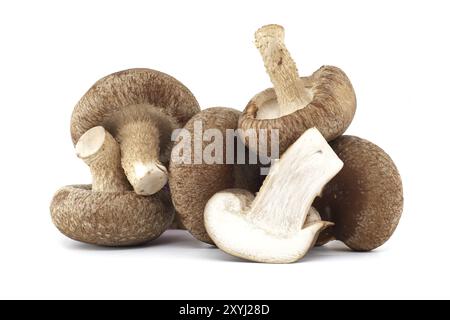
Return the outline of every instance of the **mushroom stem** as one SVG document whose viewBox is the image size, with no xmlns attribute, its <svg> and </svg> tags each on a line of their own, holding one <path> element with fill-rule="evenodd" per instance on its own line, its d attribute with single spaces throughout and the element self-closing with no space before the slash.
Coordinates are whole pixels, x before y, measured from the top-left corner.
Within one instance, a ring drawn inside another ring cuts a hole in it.
<svg viewBox="0 0 450 320">
<path fill-rule="evenodd" d="M 280 236 L 290 236 L 300 233 L 305 223 L 309 211 L 316 196 L 320 194 L 323 188 L 341 169 L 343 164 L 316 128 L 306 131 L 297 142 L 286 151 L 281 160 L 277 160 L 272 166 L 269 173 L 256 197 L 248 214 L 247 218 L 260 228 Z"/>
<path fill-rule="evenodd" d="M 117 140 L 120 146 L 122 161 L 122 166 L 129 181 L 133 187 L 135 192 L 140 195 L 151 195 L 156 193 L 162 189 L 167 182 L 167 169 L 160 161 L 168 161 L 171 147 L 170 137 L 175 125 L 169 118 L 161 112 L 154 110 L 157 107 L 146 104 L 138 104 L 129 106 L 112 114 L 105 122 L 105 126 Z"/>
<path fill-rule="evenodd" d="M 160 163 L 159 159 L 160 153 L 160 133 L 157 126 L 149 121 L 143 121 L 141 122 L 129 122 L 118 128 L 118 133 L 117 138 L 120 143 L 120 148 L 122 152 L 122 166 L 129 181 L 137 194 L 146 195 L 151 195 L 161 190 L 167 182 L 167 170 L 164 165 Z"/>
<path fill-rule="evenodd" d="M 75 147 L 77 156 L 85 162 L 90 168 L 92 176 L 92 190 L 102 192 L 121 192 L 131 190 L 131 186 L 129 184 L 121 166 L 119 145 L 109 132 L 107 132 L 102 126 L 97 126 L 85 132 L 81 137 Z"/>
<path fill-rule="evenodd" d="M 311 93 L 305 87 L 304 81 L 300 77 L 295 62 L 290 55 L 284 43 L 284 29 L 282 26 L 271 24 L 262 27 L 255 32 L 255 43 L 261 54 L 267 71 L 273 84 L 276 93 L 281 116 L 289 114 L 306 106 L 311 100 Z"/>
</svg>

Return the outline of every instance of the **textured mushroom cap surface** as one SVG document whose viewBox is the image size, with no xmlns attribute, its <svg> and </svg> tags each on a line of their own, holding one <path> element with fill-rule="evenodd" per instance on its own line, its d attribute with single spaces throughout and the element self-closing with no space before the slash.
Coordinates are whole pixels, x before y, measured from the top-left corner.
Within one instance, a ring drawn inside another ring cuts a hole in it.
<svg viewBox="0 0 450 320">
<path fill-rule="evenodd" d="M 268 89 L 260 93 L 253 97 L 246 107 L 239 120 L 239 127 L 245 130 L 250 129 L 264 129 L 268 130 L 268 137 L 270 137 L 270 129 L 279 129 L 279 150 L 281 154 L 309 128 L 315 127 L 320 131 L 327 141 L 335 139 L 344 133 L 352 121 L 356 110 L 356 97 L 350 81 L 343 71 L 336 67 L 330 66 L 323 66 L 309 77 L 302 77 L 307 89 L 312 91 L 313 99 L 308 105 L 290 114 L 272 119 L 258 119 L 258 112 L 265 103 L 277 103 L 277 97 L 273 88 Z"/>
<path fill-rule="evenodd" d="M 50 207 L 52 219 L 56 227 L 65 235 L 74 240 L 97 245 L 112 246 L 124 246 L 141 244 L 159 237 L 170 225 L 174 216 L 174 211 L 166 195 L 161 193 L 148 197 L 139 196 L 133 192 L 116 192 L 112 193 L 102 192 L 93 192 L 90 185 L 76 185 L 64 187 L 57 191 L 53 199 Z"/>
<path fill-rule="evenodd" d="M 331 143 L 332 148 L 344 163 L 344 167 L 338 175 L 325 186 L 321 198 L 317 198 L 314 205 L 324 220 L 333 221 L 336 225 L 330 229 L 320 238 L 330 238 L 331 231 L 335 238 L 342 241 L 353 250 L 360 251 L 370 251 L 382 245 L 391 237 L 399 222 L 403 208 L 403 193 L 401 177 L 393 161 L 381 148 L 366 140 L 353 136 L 342 136 Z"/>
<path fill-rule="evenodd" d="M 128 106 L 145 104 L 148 105 L 150 110 L 156 109 L 162 113 L 174 119 L 178 124 L 178 126 L 183 126 L 192 116 L 200 111 L 198 103 L 192 93 L 180 82 L 174 78 L 168 75 L 158 71 L 149 69 L 131 69 L 111 74 L 105 77 L 96 82 L 87 92 L 76 105 L 72 114 L 71 127 L 71 134 L 73 143 L 76 143 L 83 133 L 93 127 L 104 124 L 104 122 L 116 112 Z"/>
<path fill-rule="evenodd" d="M 240 112 L 229 108 L 217 107 L 204 110 L 196 115 L 183 127 L 191 133 L 191 148 L 192 152 L 191 156 L 192 164 L 183 164 L 175 163 L 171 160 L 169 171 L 169 184 L 172 196 L 173 203 L 181 221 L 185 228 L 195 237 L 199 240 L 208 243 L 213 243 L 208 235 L 204 225 L 204 210 L 207 202 L 213 195 L 222 190 L 238 186 L 242 188 L 247 188 L 250 190 L 259 188 L 257 181 L 259 181 L 259 170 L 255 170 L 255 166 L 248 166 L 247 170 L 242 166 L 236 166 L 232 164 L 194 164 L 194 138 L 198 140 L 203 138 L 194 135 L 194 123 L 201 123 L 203 128 L 203 132 L 208 129 L 218 129 L 225 139 L 226 129 L 236 129 Z M 202 146 L 202 150 L 212 142 L 206 141 L 198 141 L 198 144 Z M 226 156 L 226 144 L 223 140 L 223 155 Z M 245 177 L 236 177 L 236 175 L 242 175 L 246 171 L 249 176 Z"/>
</svg>

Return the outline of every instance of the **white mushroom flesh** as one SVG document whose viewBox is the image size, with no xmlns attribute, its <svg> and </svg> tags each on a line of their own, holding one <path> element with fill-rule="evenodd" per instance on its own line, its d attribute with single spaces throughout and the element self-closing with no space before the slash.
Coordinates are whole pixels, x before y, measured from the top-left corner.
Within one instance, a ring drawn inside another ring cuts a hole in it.
<svg viewBox="0 0 450 320">
<path fill-rule="evenodd" d="M 284 263 L 294 262 L 302 258 L 314 244 L 319 232 L 331 224 L 318 220 L 316 216 L 306 221 L 315 197 L 320 194 L 322 189 L 341 169 L 343 164 L 317 129 L 313 128 L 305 132 L 285 153 L 280 160 L 275 162 L 256 197 L 247 191 L 234 189 L 219 192 L 210 199 L 205 208 L 205 225 L 209 235 L 220 249 L 232 255 L 257 262 Z"/>
</svg>

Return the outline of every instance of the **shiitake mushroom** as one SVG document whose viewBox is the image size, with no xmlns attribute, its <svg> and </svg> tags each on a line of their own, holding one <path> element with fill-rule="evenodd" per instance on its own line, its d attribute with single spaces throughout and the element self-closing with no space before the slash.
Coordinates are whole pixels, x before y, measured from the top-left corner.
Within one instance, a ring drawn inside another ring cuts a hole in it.
<svg viewBox="0 0 450 320">
<path fill-rule="evenodd" d="M 317 244 L 322 245 L 334 239 L 344 242 L 351 249 L 357 251 L 370 251 L 384 244 L 393 234 L 399 222 L 403 208 L 403 191 L 401 177 L 393 161 L 385 151 L 370 141 L 354 136 L 342 136 L 330 143 L 332 148 L 344 163 L 344 167 L 325 187 L 321 196 L 316 199 L 314 206 L 320 214 L 323 220 L 334 222 L 334 226 L 324 231 L 319 237 Z"/>
</svg>

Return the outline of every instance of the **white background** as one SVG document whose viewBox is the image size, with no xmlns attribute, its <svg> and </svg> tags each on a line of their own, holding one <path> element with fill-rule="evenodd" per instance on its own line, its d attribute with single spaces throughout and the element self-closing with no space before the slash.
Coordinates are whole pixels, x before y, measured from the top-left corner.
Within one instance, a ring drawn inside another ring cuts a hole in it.
<svg viewBox="0 0 450 320">
<path fill-rule="evenodd" d="M 221 298 L 225 299 L 318 298 L 450 298 L 449 209 L 447 205 L 449 190 L 450 41 L 450 6 L 448 1 L 222 1 L 36 1 L 0 1 L 0 137 L 1 141 L 0 206 L 0 298 Z M 348 132 L 371 140 L 385 149 L 398 165 L 404 181 L 405 208 L 398 230 L 386 245 L 372 253 L 351 253 L 339 244 L 314 250 L 301 262 L 289 265 L 270 265 L 242 262 L 200 243 L 183 233 L 171 232 L 147 246 L 134 249 L 103 249 L 77 243 L 62 236 L 52 225 L 48 207 L 53 194 L 62 185 L 90 182 L 89 169 L 75 156 L 69 133 L 69 123 L 73 105 L 96 80 L 110 73 L 132 67 L 148 67 L 163 71 L 176 77 L 191 89 L 203 108 L 221 105 L 242 110 L 253 95 L 271 85 L 258 52 L 253 46 L 253 32 L 267 22 L 282 24 L 286 30 L 286 42 L 302 74 L 307 75 L 325 63 L 343 68 L 352 81 L 358 97 L 357 114 Z"/>
</svg>

